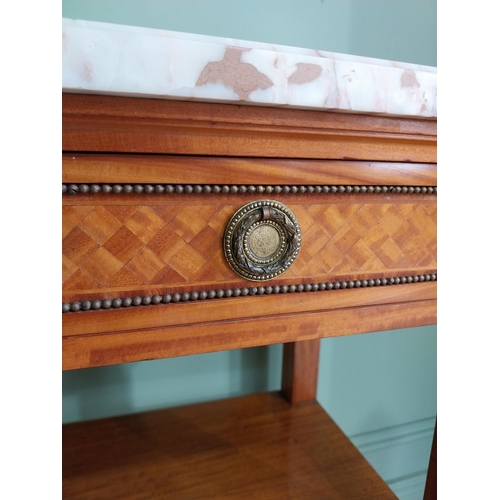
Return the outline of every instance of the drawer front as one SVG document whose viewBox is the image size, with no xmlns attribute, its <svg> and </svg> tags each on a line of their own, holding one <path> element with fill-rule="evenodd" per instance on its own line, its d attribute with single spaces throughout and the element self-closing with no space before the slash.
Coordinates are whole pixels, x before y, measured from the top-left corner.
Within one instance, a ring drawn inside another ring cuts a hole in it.
<svg viewBox="0 0 500 500">
<path fill-rule="evenodd" d="M 63 368 L 70 369 L 349 334 L 436 323 L 436 165 L 325 160 L 300 160 L 221 158 L 212 157 L 66 154 L 63 158 L 63 228 L 62 251 L 63 275 Z M 293 263 L 281 274 L 260 283 L 246 279 L 229 264 L 224 251 L 224 234 L 234 214 L 248 203 L 273 199 L 291 211 L 300 227 L 301 245 Z"/>
<path fill-rule="evenodd" d="M 242 206 L 252 201 L 269 199 L 270 195 L 246 194 L 110 194 L 65 195 L 63 207 L 63 301 L 69 302 L 179 293 L 256 286 L 234 272 L 228 264 L 223 251 L 223 235 L 230 219 Z M 274 194 L 272 198 L 288 207 L 295 215 L 302 231 L 302 244 L 297 257 L 289 269 L 267 285 L 293 285 L 334 281 L 391 278 L 436 272 L 436 203 L 432 194 L 300 194 Z"/>
</svg>

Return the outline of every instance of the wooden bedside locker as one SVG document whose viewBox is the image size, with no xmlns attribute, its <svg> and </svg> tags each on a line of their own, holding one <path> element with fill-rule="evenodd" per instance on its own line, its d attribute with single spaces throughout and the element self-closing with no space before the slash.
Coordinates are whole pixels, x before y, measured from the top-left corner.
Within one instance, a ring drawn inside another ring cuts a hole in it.
<svg viewBox="0 0 500 500">
<path fill-rule="evenodd" d="M 316 401 L 320 338 L 436 324 L 436 122 L 434 118 L 400 117 L 215 103 L 63 93 L 63 370 L 68 370 L 274 344 L 284 343 L 282 393 L 257 394 L 233 399 L 63 426 L 63 498 L 108 499 L 115 498 L 396 499 L 389 488 Z"/>
</svg>

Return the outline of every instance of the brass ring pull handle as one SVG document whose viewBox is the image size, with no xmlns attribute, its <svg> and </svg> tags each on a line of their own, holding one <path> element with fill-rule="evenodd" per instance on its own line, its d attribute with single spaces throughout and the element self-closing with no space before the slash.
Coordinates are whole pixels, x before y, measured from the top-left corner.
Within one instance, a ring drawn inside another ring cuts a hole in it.
<svg viewBox="0 0 500 500">
<path fill-rule="evenodd" d="M 259 200 L 247 204 L 240 208 L 233 216 L 226 227 L 223 244 L 226 258 L 232 269 L 239 275 L 246 279 L 253 281 L 265 281 L 277 277 L 289 268 L 297 256 L 302 242 L 301 230 L 297 220 L 293 213 L 285 206 L 278 202 L 269 200 Z"/>
</svg>

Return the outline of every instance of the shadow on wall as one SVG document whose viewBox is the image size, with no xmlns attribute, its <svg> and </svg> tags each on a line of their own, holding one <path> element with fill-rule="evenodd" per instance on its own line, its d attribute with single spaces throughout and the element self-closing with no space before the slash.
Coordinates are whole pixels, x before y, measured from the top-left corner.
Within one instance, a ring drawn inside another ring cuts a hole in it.
<svg viewBox="0 0 500 500">
<path fill-rule="evenodd" d="M 89 420 L 221 399 L 259 392 L 276 390 L 280 389 L 282 357 L 282 345 L 277 345 L 169 359 L 150 361 L 64 372 L 62 389 L 63 405 L 63 423 L 67 423 Z"/>
<path fill-rule="evenodd" d="M 271 372 L 276 372 L 275 362 L 270 362 L 271 353 L 269 348 L 265 347 L 250 349 L 243 349 L 231 352 L 229 367 L 231 372 L 230 389 L 231 394 L 248 394 L 270 390 L 268 388 L 271 382 L 270 377 Z M 281 361 L 278 363 L 281 368 Z"/>
<path fill-rule="evenodd" d="M 131 383 L 132 379 L 130 367 L 123 365 L 95 368 L 91 369 L 63 372 L 62 384 L 63 402 L 63 423 L 90 420 L 107 416 L 128 414 L 134 412 Z"/>
</svg>

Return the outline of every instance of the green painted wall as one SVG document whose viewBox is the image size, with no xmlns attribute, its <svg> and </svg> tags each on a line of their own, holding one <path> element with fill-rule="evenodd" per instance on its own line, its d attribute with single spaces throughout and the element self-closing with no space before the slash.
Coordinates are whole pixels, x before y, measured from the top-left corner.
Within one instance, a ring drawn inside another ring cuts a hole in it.
<svg viewBox="0 0 500 500">
<path fill-rule="evenodd" d="M 431 0 L 175 0 L 62 0 L 63 17 L 117 23 L 261 41 L 431 65 L 436 66 L 436 2 Z M 355 443 L 401 499 L 412 500 L 422 496 L 436 410 L 436 326 L 322 340 L 318 400 Z M 264 347 L 70 372 L 63 373 L 63 423 L 223 398 L 279 388 L 281 371 L 281 346 Z"/>
<path fill-rule="evenodd" d="M 62 12 L 64 17 L 149 27 L 258 41 L 403 61 L 436 66 L 436 1 L 430 0 L 221 0 L 62 0 Z"/>
<path fill-rule="evenodd" d="M 228 351 L 163 360 L 158 360 L 82 370 L 63 372 L 63 422 L 79 421 L 182 405 L 225 398 L 270 390 L 277 390 L 280 386 L 282 345 L 268 347 Z"/>
</svg>

